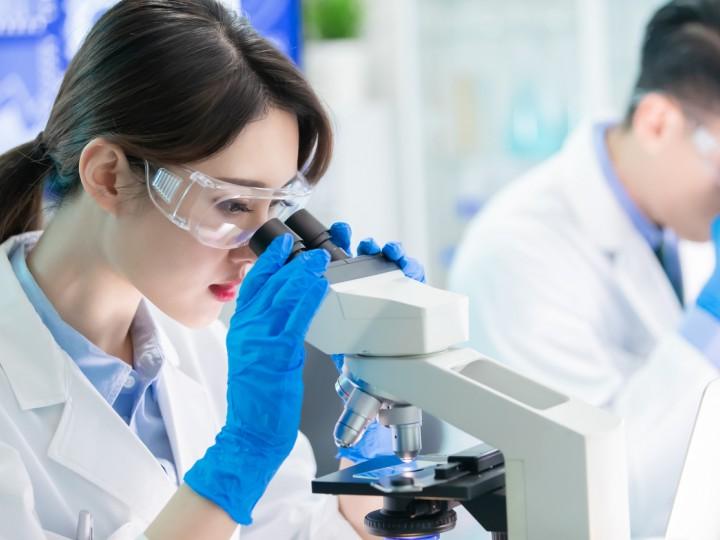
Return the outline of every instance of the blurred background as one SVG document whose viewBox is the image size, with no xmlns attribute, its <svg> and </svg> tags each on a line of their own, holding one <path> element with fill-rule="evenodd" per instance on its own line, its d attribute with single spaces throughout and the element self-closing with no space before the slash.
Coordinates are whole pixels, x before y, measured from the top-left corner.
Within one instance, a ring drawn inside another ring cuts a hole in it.
<svg viewBox="0 0 720 540">
<path fill-rule="evenodd" d="M 271 39 L 304 70 L 332 114 L 337 137 L 334 161 L 311 203 L 311 210 L 328 224 L 341 219 L 352 224 L 356 240 L 368 236 L 402 240 L 408 252 L 425 263 L 431 284 L 444 287 L 448 266 L 467 222 L 498 189 L 558 149 L 572 128 L 585 119 L 620 116 L 631 91 L 644 25 L 660 0 L 326 0 L 242 0 L 226 0 L 230 7 L 244 11 L 259 31 Z M 90 26 L 113 0 L 0 0 L 0 152 L 35 137 L 44 125 L 64 69 Z M 336 468 L 331 432 L 341 407 L 331 387 L 336 374 L 330 362 L 315 350 L 310 352 L 306 374 L 307 396 L 302 426 L 316 449 L 320 474 Z M 435 450 L 443 445 L 430 418 L 424 431 L 426 449 Z"/>
<path fill-rule="evenodd" d="M 328 222 L 341 218 L 353 224 L 357 238 L 402 239 L 408 250 L 427 265 L 430 282 L 442 286 L 455 248 L 466 222 L 494 192 L 528 168 L 557 150 L 570 130 L 583 119 L 621 113 L 631 90 L 643 26 L 660 0 L 284 0 L 224 0 L 233 9 L 242 9 L 261 33 L 270 38 L 304 70 L 332 113 L 337 135 L 337 149 L 332 168 L 317 190 L 311 208 Z M 90 26 L 114 0 L 0 0 L 0 151 L 35 137 L 44 124 L 64 70 Z"/>
</svg>

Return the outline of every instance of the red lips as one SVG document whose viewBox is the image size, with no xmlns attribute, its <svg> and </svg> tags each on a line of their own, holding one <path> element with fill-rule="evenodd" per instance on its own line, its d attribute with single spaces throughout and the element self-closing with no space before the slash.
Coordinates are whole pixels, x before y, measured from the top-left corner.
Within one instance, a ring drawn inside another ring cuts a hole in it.
<svg viewBox="0 0 720 540">
<path fill-rule="evenodd" d="M 208 287 L 210 291 L 217 300 L 221 302 L 227 302 L 233 300 L 237 295 L 237 289 L 242 280 L 235 280 L 235 281 L 224 283 L 211 285 Z"/>
</svg>

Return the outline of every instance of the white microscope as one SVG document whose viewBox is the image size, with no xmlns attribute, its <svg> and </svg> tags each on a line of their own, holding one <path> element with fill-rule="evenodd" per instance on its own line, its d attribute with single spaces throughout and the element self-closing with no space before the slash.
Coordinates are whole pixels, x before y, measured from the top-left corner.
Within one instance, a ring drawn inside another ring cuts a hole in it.
<svg viewBox="0 0 720 540">
<path fill-rule="evenodd" d="M 358 442 L 369 423 L 376 418 L 393 431 L 395 455 L 377 458 L 316 480 L 312 485 L 315 492 L 384 495 L 384 508 L 369 514 L 364 523 L 372 534 L 396 538 L 424 538 L 453 528 L 456 519 L 452 507 L 461 503 L 494 537 L 515 540 L 624 540 L 630 538 L 624 439 L 621 420 L 599 409 L 545 387 L 460 344 L 468 340 L 468 298 L 413 281 L 381 256 L 349 258 L 331 242 L 325 227 L 303 209 L 287 220 L 287 227 L 278 221 L 266 224 L 250 244 L 259 254 L 274 236 L 292 229 L 297 237 L 296 249 L 324 247 L 334 256 L 326 275 L 331 285 L 329 294 L 315 317 L 306 341 L 327 354 L 346 353 L 344 369 L 335 387 L 347 403 L 334 431 L 338 446 L 350 446 Z M 421 409 L 488 443 L 453 456 L 421 456 Z"/>
</svg>

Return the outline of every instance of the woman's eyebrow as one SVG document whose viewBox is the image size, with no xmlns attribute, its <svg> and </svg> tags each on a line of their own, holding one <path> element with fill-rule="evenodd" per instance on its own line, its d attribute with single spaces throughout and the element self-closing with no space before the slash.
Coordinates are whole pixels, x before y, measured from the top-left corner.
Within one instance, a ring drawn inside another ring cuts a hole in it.
<svg viewBox="0 0 720 540">
<path fill-rule="evenodd" d="M 244 186 L 253 187 L 268 188 L 267 184 L 254 180 L 245 179 L 241 178 L 234 178 L 218 177 L 219 180 L 226 182 Z"/>
<path fill-rule="evenodd" d="M 247 179 L 241 178 L 236 178 L 218 177 L 218 180 L 243 186 L 265 188 L 269 187 L 266 183 L 254 180 Z M 291 177 L 282 187 L 286 187 L 294 181 L 296 177 Z"/>
</svg>

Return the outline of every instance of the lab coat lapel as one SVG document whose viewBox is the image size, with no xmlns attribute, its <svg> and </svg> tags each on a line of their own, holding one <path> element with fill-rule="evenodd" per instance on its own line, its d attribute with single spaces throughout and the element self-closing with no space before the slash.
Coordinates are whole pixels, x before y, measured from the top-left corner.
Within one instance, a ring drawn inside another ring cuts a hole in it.
<svg viewBox="0 0 720 540">
<path fill-rule="evenodd" d="M 663 269 L 652 250 L 637 230 L 611 191 L 604 176 L 596 155 L 593 139 L 593 127 L 589 125 L 579 129 L 564 151 L 567 165 L 567 195 L 588 241 L 593 242 L 610 261 L 614 279 L 625 299 L 655 335 L 674 327 L 679 319 L 682 308 Z"/>
<path fill-rule="evenodd" d="M 58 347 L 49 331 L 44 325 L 30 303 L 16 278 L 7 254 L 14 247 L 15 241 L 9 241 L 1 245 L 0 254 L 0 343 L 4 344 L 0 357 L 0 366 L 6 375 L 21 409 L 25 410 L 65 403 L 68 396 L 66 354 Z"/>
<path fill-rule="evenodd" d="M 156 459 L 95 389 L 72 360 L 58 345 L 30 303 L 16 278 L 7 255 L 23 237 L 17 237 L 0 246 L 0 329 L 4 349 L 0 357 L 0 364 L 6 375 L 21 409 L 25 411 L 52 406 L 63 407 L 62 414 L 47 450 L 49 459 L 76 473 L 121 501 L 137 516 L 149 523 L 175 490 Z"/>
<path fill-rule="evenodd" d="M 149 523 L 162 508 L 175 491 L 175 487 L 170 481 L 153 455 L 117 414 L 95 390 L 76 366 L 71 365 L 70 397 L 65 404 L 62 416 L 48 450 L 49 458 L 75 472 L 121 501 L 142 519 Z"/>
<path fill-rule="evenodd" d="M 178 353 L 164 332 L 158 328 L 165 360 L 157 386 L 158 403 L 163 417 L 174 456 L 177 473 L 180 480 L 191 466 L 203 456 L 208 447 L 212 445 L 219 428 L 215 420 L 216 416 L 211 407 L 208 395 L 203 386 L 180 369 Z"/>
<path fill-rule="evenodd" d="M 624 296 L 646 323 L 653 335 L 659 335 L 677 326 L 682 312 L 682 308 L 669 280 L 653 252 L 642 239 L 636 235 L 627 238 L 616 254 L 615 261 L 615 274 L 618 285 L 622 291 Z"/>
</svg>

